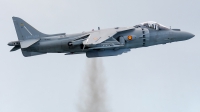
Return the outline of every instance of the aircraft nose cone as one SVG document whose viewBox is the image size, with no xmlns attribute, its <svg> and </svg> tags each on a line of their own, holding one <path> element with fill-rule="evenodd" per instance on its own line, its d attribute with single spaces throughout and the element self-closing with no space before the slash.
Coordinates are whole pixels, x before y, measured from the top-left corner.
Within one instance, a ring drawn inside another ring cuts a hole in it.
<svg viewBox="0 0 200 112">
<path fill-rule="evenodd" d="M 190 39 L 194 37 L 195 35 L 191 33 L 187 33 L 186 36 L 189 40 Z"/>
<path fill-rule="evenodd" d="M 182 41 L 190 39 L 194 37 L 195 35 L 191 33 L 183 31 L 173 31 L 171 34 L 171 35 L 173 39 L 173 41 Z"/>
<path fill-rule="evenodd" d="M 182 36 L 185 40 L 193 38 L 195 35 L 191 33 L 187 32 L 182 32 Z"/>
<path fill-rule="evenodd" d="M 191 33 L 189 34 L 191 34 L 191 38 L 193 38 L 195 35 Z"/>
</svg>

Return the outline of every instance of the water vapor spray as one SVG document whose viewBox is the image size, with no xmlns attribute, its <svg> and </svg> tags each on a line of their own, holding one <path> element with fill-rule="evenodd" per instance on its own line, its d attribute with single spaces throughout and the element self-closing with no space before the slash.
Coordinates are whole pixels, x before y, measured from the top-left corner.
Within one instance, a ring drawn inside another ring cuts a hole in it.
<svg viewBox="0 0 200 112">
<path fill-rule="evenodd" d="M 86 72 L 83 76 L 84 82 L 81 89 L 81 97 L 78 107 L 78 111 L 81 112 L 107 112 L 106 101 L 105 103 L 106 98 L 105 83 L 104 75 L 103 70 L 104 72 L 103 67 L 102 61 L 100 58 L 97 58 L 93 59 L 88 59 L 86 63 Z"/>
</svg>

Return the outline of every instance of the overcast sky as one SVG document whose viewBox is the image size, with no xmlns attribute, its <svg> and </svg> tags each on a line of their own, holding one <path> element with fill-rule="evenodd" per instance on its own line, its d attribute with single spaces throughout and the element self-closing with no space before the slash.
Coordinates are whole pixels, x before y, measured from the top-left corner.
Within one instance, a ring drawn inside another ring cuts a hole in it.
<svg viewBox="0 0 200 112">
<path fill-rule="evenodd" d="M 0 0 L 0 76 L 0 112 L 78 112 L 77 105 L 79 101 L 82 79 L 86 70 L 86 58 L 85 54 L 69 56 L 62 54 L 49 54 L 27 58 L 23 57 L 20 50 L 15 52 L 9 53 L 10 47 L 6 45 L 10 41 L 18 40 L 11 17 L 16 16 L 22 18 L 40 31 L 48 34 L 63 33 L 71 34 L 95 29 L 99 26 L 102 28 L 107 28 L 119 26 L 132 26 L 145 21 L 156 21 L 164 25 L 190 32 L 197 36 L 189 40 L 185 41 L 143 48 L 134 49 L 130 52 L 119 56 L 103 58 L 104 67 L 106 79 L 107 101 L 108 107 L 111 112 L 199 112 L 200 110 L 200 21 L 200 0 L 153 0 L 149 1 L 145 0 L 57 0 Z"/>
</svg>

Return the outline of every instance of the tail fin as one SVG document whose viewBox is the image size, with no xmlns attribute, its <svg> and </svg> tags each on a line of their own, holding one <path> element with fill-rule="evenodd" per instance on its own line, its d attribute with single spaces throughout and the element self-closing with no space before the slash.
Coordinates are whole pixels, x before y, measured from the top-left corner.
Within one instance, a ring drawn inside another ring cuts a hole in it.
<svg viewBox="0 0 200 112">
<path fill-rule="evenodd" d="M 45 34 L 44 34 L 40 32 L 33 27 L 23 20 L 17 17 L 12 17 L 16 31 L 18 37 L 19 43 L 20 41 L 20 46 L 22 53 L 25 57 L 28 57 L 38 55 L 44 54 L 46 53 L 34 52 L 30 52 L 26 51 L 26 47 L 27 48 L 35 43 L 40 40 L 40 37 L 44 37 L 49 35 Z M 16 50 L 15 47 L 10 51 L 12 51 Z"/>
<path fill-rule="evenodd" d="M 33 27 L 23 20 L 17 17 L 12 17 L 15 27 L 18 38 L 18 40 L 23 41 L 21 40 L 31 39 L 35 39 L 40 37 L 49 36 L 46 34 L 44 34 L 40 32 Z"/>
</svg>

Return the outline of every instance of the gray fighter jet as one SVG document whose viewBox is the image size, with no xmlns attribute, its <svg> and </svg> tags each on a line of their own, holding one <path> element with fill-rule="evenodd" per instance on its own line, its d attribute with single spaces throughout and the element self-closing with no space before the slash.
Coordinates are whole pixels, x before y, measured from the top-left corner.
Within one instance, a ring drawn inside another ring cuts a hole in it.
<svg viewBox="0 0 200 112">
<path fill-rule="evenodd" d="M 106 29 L 101 29 L 85 32 L 74 34 L 64 34 L 66 33 L 54 34 L 49 35 L 40 32 L 23 20 L 17 17 L 13 17 L 13 20 L 16 31 L 18 37 L 18 41 L 13 41 L 8 43 L 9 46 L 14 46 L 10 51 L 15 51 L 21 49 L 23 56 L 27 57 L 44 54 L 49 53 L 65 53 L 65 55 L 69 55 L 85 53 L 88 58 L 98 57 L 113 56 L 122 55 L 120 54 L 129 52 L 132 48 L 136 48 L 145 47 L 161 44 L 163 44 L 180 41 L 191 39 L 194 35 L 190 33 L 182 31 L 179 29 L 172 29 L 153 21 L 141 23 L 141 24 L 131 27 L 118 27 Z"/>
</svg>

